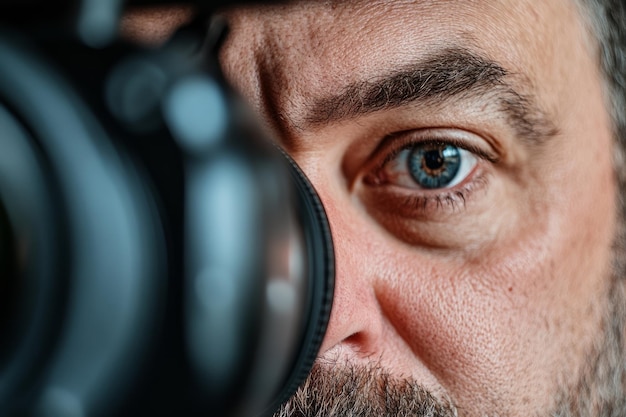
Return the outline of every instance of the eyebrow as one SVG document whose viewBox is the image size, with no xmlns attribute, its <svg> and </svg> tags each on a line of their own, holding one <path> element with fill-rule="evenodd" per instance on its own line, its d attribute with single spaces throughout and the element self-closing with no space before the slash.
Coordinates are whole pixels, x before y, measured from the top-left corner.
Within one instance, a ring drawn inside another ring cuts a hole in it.
<svg viewBox="0 0 626 417">
<path fill-rule="evenodd" d="M 540 142 L 559 133 L 551 119 L 540 107 L 535 97 L 529 94 L 516 91 L 508 81 L 511 74 L 502 66 L 496 62 L 465 48 L 447 48 L 416 63 L 381 76 L 361 81 L 348 85 L 339 93 L 317 99 L 305 111 L 305 122 L 311 127 L 319 127 L 329 123 L 347 120 L 379 111 L 392 109 L 416 103 L 443 104 L 454 99 L 479 99 L 496 104 L 499 111 L 503 113 L 518 135 L 533 143 Z"/>
</svg>

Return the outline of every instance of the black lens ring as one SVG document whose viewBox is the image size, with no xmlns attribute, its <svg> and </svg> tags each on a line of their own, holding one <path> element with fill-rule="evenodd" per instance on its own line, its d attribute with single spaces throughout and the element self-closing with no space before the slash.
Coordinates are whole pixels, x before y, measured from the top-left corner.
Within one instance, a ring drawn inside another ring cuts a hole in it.
<svg viewBox="0 0 626 417">
<path fill-rule="evenodd" d="M 8 213 L 0 196 L 0 337 L 4 339 L 10 313 L 13 309 L 16 290 L 15 276 L 17 267 L 16 256 L 17 258 L 14 232 Z M 0 364 L 2 360 L 2 349 L 0 349 Z"/>
<path fill-rule="evenodd" d="M 16 245 L 9 249 L 14 257 L 13 272 L 19 281 L 11 311 L 5 310 L 2 314 L 10 314 L 11 327 L 3 329 L 4 350 L 0 355 L 2 371 L 0 379 L 0 415 L 11 414 L 8 408 L 20 407 L 30 401 L 30 394 L 35 391 L 25 387 L 35 387 L 40 377 L 40 368 L 49 358 L 58 335 L 63 314 L 63 304 L 65 299 L 67 242 L 63 235 L 66 223 L 60 200 L 53 197 L 59 192 L 54 173 L 50 169 L 49 162 L 34 140 L 34 136 L 23 119 L 4 100 L 4 83 L 0 88 L 0 116 L 5 124 L 1 142 L 5 151 L 0 157 L 0 195 L 10 235 L 8 245 Z M 28 250 L 20 255 L 21 239 L 28 242 Z M 12 361 L 4 363 L 10 356 Z"/>
<path fill-rule="evenodd" d="M 316 191 L 306 176 L 293 159 L 283 152 L 289 164 L 292 178 L 296 185 L 299 221 L 303 229 L 303 236 L 307 258 L 308 308 L 303 317 L 301 343 L 297 350 L 299 354 L 294 361 L 291 372 L 283 385 L 283 389 L 275 401 L 266 411 L 269 416 L 292 396 L 308 376 L 316 359 L 324 337 L 330 317 L 334 293 L 335 269 L 334 249 L 330 227 L 324 207 Z"/>
<path fill-rule="evenodd" d="M 16 255 L 15 252 L 15 242 L 13 232 L 7 212 L 1 199 L 0 200 L 0 292 L 0 300 L 2 300 L 2 305 L 0 305 L 0 312 L 4 312 L 9 303 L 6 297 L 13 295 L 13 291 L 8 290 L 13 287 L 14 282 L 6 282 L 6 280 L 13 278 L 16 269 L 15 262 Z M 4 316 L 0 317 L 0 330 L 2 327 Z"/>
</svg>

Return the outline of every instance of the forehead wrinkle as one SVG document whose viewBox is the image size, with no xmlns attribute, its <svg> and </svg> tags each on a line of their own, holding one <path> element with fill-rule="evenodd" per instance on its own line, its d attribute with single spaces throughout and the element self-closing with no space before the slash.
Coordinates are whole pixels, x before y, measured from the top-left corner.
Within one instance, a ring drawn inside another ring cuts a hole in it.
<svg viewBox="0 0 626 417">
<path fill-rule="evenodd" d="M 247 83 L 239 84 L 237 87 L 247 93 L 256 108 L 263 116 L 262 120 L 271 131 L 279 136 L 283 143 L 294 142 L 295 123 L 290 115 L 299 107 L 302 100 L 306 100 L 307 94 L 301 89 L 293 75 L 300 72 L 299 61 L 292 59 L 293 55 L 308 55 L 309 44 L 297 41 L 295 33 L 285 32 L 284 27 L 285 20 L 265 20 L 263 13 L 251 13 L 249 14 L 235 15 L 240 19 L 234 20 L 229 15 L 230 25 L 236 35 L 240 27 L 253 27 L 257 28 L 238 37 L 229 36 L 222 51 L 233 52 L 228 48 L 233 41 L 248 45 L 247 49 L 249 59 L 245 59 L 246 54 L 232 55 L 224 60 L 230 65 L 230 74 L 242 74 L 233 78 L 237 80 L 247 79 Z M 298 19 L 300 31 L 307 20 L 301 17 Z"/>
<path fill-rule="evenodd" d="M 341 82 L 344 74 L 360 72 L 359 57 L 352 60 L 352 64 L 340 61 L 342 57 L 355 52 L 354 44 L 366 41 L 378 22 L 389 10 L 415 6 L 413 0 L 393 1 L 376 0 L 358 2 L 349 8 L 340 7 L 344 1 L 318 2 L 295 2 L 301 7 L 295 10 L 292 3 L 243 8 L 244 13 L 234 13 L 235 17 L 241 19 L 242 15 L 248 27 L 255 27 L 254 47 L 250 47 L 254 62 L 253 71 L 239 71 L 250 76 L 249 84 L 252 88 L 255 103 L 267 122 L 284 137 L 294 136 L 304 130 L 300 123 L 305 110 L 317 93 Z M 358 21 L 364 30 L 355 32 L 345 25 L 345 20 Z M 348 39 L 355 38 L 348 45 L 332 42 L 332 38 Z M 361 59 L 370 60 L 371 50 Z M 332 68 L 326 68 L 327 62 L 332 62 Z M 340 62 L 345 66 L 335 66 Z"/>
<path fill-rule="evenodd" d="M 288 78 L 281 69 L 281 65 L 276 65 L 271 57 L 266 54 L 261 55 L 257 53 L 255 59 L 257 63 L 257 80 L 259 103 L 262 110 L 266 117 L 266 121 L 270 124 L 270 128 L 281 137 L 283 141 L 288 141 L 291 136 L 293 123 L 284 109 L 284 98 L 288 96 L 285 92 L 289 90 Z"/>
</svg>

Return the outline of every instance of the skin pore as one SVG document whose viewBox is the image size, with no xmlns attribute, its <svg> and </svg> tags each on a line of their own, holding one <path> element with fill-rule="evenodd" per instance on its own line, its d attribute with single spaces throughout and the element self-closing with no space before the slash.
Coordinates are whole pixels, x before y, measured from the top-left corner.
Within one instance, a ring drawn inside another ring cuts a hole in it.
<svg viewBox="0 0 626 417">
<path fill-rule="evenodd" d="M 268 129 L 299 164 L 317 190 L 327 210 L 336 248 L 336 292 L 331 319 L 316 367 L 299 392 L 280 411 L 279 415 L 584 416 L 618 416 L 624 413 L 624 293 L 623 272 L 611 267 L 624 263 L 612 246 L 618 226 L 615 178 L 612 163 L 612 130 L 595 53 L 578 10 L 572 0 L 539 1 L 339 1 L 305 2 L 224 10 L 231 29 L 219 56 L 226 76 L 262 117 Z M 460 150 L 464 162 L 451 185 L 425 189 L 409 171 L 407 162 L 417 150 L 442 149 L 447 146 Z"/>
</svg>

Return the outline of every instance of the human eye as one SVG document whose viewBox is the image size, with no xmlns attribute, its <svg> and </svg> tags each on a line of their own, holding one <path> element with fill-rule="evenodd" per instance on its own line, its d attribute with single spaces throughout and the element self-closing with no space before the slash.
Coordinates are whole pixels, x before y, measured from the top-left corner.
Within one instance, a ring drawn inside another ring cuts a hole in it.
<svg viewBox="0 0 626 417">
<path fill-rule="evenodd" d="M 449 208 L 455 209 L 460 206 L 464 207 L 471 193 L 481 186 L 486 185 L 486 164 L 497 162 L 497 157 L 485 143 L 475 135 L 465 132 L 449 130 L 427 131 L 402 133 L 390 136 L 374 158 L 377 162 L 365 179 L 368 186 L 384 190 L 387 199 L 399 199 L 404 207 L 402 211 L 414 213 L 419 210 L 423 215 L 424 212 Z"/>
<path fill-rule="evenodd" d="M 388 182 L 397 184 L 405 187 L 431 190 L 452 188 L 467 178 L 477 164 L 477 157 L 469 151 L 449 143 L 436 141 L 412 144 L 402 149 L 387 163 L 383 167 L 382 173 Z"/>
</svg>

